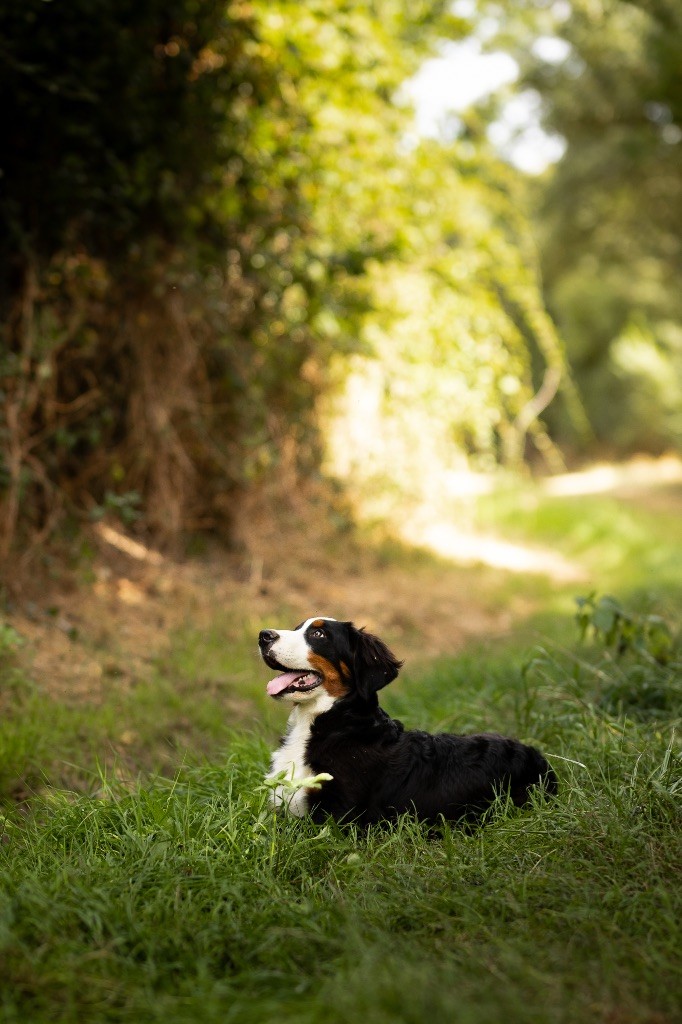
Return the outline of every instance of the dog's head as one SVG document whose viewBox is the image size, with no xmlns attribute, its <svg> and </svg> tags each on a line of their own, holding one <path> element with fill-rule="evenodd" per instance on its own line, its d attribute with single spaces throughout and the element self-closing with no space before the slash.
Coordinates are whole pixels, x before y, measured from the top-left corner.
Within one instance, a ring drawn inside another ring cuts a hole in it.
<svg viewBox="0 0 682 1024">
<path fill-rule="evenodd" d="M 321 689 L 335 700 L 356 692 L 363 700 L 370 700 L 377 691 L 395 679 L 402 664 L 379 638 L 356 627 L 351 623 L 324 617 L 316 617 L 308 619 L 292 630 L 263 629 L 259 635 L 259 646 L 261 655 L 268 666 L 283 673 L 268 683 L 267 690 L 272 697 L 301 704 L 318 696 Z"/>
</svg>

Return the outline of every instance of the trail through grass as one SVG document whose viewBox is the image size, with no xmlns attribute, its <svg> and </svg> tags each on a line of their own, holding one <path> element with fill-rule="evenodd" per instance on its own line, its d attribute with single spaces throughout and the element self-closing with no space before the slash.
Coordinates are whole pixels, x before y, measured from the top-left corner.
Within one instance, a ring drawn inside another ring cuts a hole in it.
<svg viewBox="0 0 682 1024">
<path fill-rule="evenodd" d="M 3 721 L 0 732 L 0 1020 L 81 1024 L 100 1022 L 349 1024 L 354 1021 L 461 1024 L 676 1024 L 682 1012 L 681 736 L 682 692 L 679 638 L 658 662 L 645 647 L 619 652 L 601 636 L 578 643 L 571 589 L 471 570 L 473 599 L 510 604 L 521 596 L 532 610 L 511 634 L 471 643 L 460 655 L 409 661 L 399 684 L 381 695 L 384 706 L 411 727 L 464 732 L 494 728 L 535 744 L 547 754 L 561 781 L 559 798 L 520 810 L 499 804 L 480 829 L 428 829 L 406 818 L 393 827 L 361 832 L 271 816 L 262 783 L 269 747 L 283 721 L 265 695 L 252 645 L 258 621 L 238 607 L 205 630 L 189 624 L 177 632 L 148 675 L 127 686 L 105 685 L 98 701 L 66 704 L 50 698 L 16 660 L 20 638 L 5 626 L 0 634 Z M 646 511 L 615 509 L 597 499 L 583 527 L 549 502 L 537 508 L 531 530 L 573 557 L 580 547 L 597 589 L 617 590 L 625 607 L 646 611 L 679 609 L 680 524 Z M 412 571 L 409 553 L 387 547 L 384 557 Z M 599 577 L 600 546 L 609 542 L 611 570 Z M 108 767 L 96 768 L 107 748 L 116 755 Z M 420 587 L 430 567 L 420 554 Z M 507 516 L 503 500 L 489 515 Z M 290 622 L 280 602 L 277 621 Z"/>
</svg>

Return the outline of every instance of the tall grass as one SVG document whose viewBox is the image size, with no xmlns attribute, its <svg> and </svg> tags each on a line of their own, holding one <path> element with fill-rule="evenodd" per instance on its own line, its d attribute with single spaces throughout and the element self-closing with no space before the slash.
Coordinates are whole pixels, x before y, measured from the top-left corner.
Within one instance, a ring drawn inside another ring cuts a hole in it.
<svg viewBox="0 0 682 1024">
<path fill-rule="evenodd" d="M 415 1022 L 640 1022 L 673 1023 L 680 1011 L 680 772 L 673 731 L 681 711 L 676 696 L 660 715 L 605 700 L 606 684 L 628 669 L 602 650 L 539 650 L 527 664 L 507 649 L 436 662 L 384 702 L 411 725 L 458 730 L 495 726 L 543 747 L 560 776 L 560 796 L 519 811 L 499 803 L 479 829 L 428 829 L 406 817 L 390 828 L 354 829 L 275 817 L 268 812 L 262 778 L 268 747 L 257 737 L 234 736 L 226 762 L 185 768 L 173 779 L 155 778 L 131 792 L 102 777 L 94 797 L 47 791 L 26 819 L 14 814 L 4 820 L 0 850 L 0 1015 L 3 1021 L 60 1022 L 120 1021 L 199 1022 Z"/>
<path fill-rule="evenodd" d="M 235 613 L 209 631 L 184 630 L 146 679 L 127 689 L 107 688 L 100 703 L 62 705 L 22 673 L 15 659 L 17 634 L 0 626 L 0 795 L 6 802 L 0 821 L 0 1021 L 67 1024 L 103 1022 L 344 1024 L 350 1021 L 479 1024 L 675 1024 L 682 1012 L 679 950 L 682 946 L 682 778 L 679 751 L 682 687 L 679 640 L 648 650 L 654 632 L 621 630 L 610 640 L 608 610 L 594 602 L 582 607 L 602 633 L 580 646 L 564 613 L 573 598 L 567 589 L 479 573 L 489 597 L 504 602 L 519 588 L 534 595 L 533 616 L 514 636 L 407 669 L 381 701 L 410 727 L 464 732 L 495 728 L 535 744 L 546 753 L 561 780 L 559 797 L 518 810 L 499 803 L 479 829 L 427 828 L 406 817 L 390 828 L 354 829 L 275 817 L 268 812 L 262 778 L 279 718 L 265 698 L 252 647 L 259 624 Z M 589 568 L 603 589 L 619 592 L 628 606 L 649 612 L 654 587 L 670 610 L 680 598 L 680 522 L 596 497 L 562 505 L 526 494 L 533 507 L 517 515 L 519 492 L 487 509 L 492 522 L 551 544 Z M 9 799 L 16 775 L 30 798 L 16 805 Z M 291 621 L 283 608 L 275 621 Z"/>
</svg>

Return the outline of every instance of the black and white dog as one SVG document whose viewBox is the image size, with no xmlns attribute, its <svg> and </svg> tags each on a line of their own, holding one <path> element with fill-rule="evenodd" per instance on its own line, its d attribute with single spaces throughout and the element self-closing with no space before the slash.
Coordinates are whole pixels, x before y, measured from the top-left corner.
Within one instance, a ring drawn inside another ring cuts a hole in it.
<svg viewBox="0 0 682 1024">
<path fill-rule="evenodd" d="M 273 787 L 273 804 L 301 817 L 309 813 L 318 822 L 328 816 L 365 825 L 410 812 L 426 822 L 475 818 L 503 791 L 518 806 L 527 801 L 531 787 L 540 784 L 548 795 L 557 793 L 557 778 L 543 756 L 534 748 L 496 734 L 460 735 L 405 731 L 401 723 L 390 718 L 378 704 L 377 691 L 395 679 L 402 665 L 381 640 L 348 622 L 314 616 L 292 630 L 262 630 L 259 635 L 259 650 L 267 666 L 281 673 L 266 685 L 269 695 L 293 705 L 286 734 L 274 754 L 267 779 L 312 780 L 310 787 L 293 788 L 285 784 Z M 311 779 L 325 772 L 325 782 Z"/>
</svg>

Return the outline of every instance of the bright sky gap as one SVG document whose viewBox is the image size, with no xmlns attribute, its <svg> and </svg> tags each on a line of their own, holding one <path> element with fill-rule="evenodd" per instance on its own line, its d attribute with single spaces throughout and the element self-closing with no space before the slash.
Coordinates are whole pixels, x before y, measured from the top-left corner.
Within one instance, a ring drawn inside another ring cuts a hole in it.
<svg viewBox="0 0 682 1024">
<path fill-rule="evenodd" d="M 480 39 L 470 38 L 460 42 L 444 43 L 439 55 L 426 61 L 418 72 L 404 87 L 405 94 L 415 106 L 415 130 L 417 135 L 430 138 L 448 137 L 448 119 L 498 90 L 510 85 L 517 80 L 519 71 L 517 64 L 510 55 L 500 52 L 483 53 Z M 540 99 L 532 90 L 524 90 L 505 102 L 500 119 L 490 126 L 489 139 L 502 155 L 522 171 L 537 175 L 560 158 L 565 148 L 562 138 L 548 135 L 540 126 Z M 564 41 L 554 37 L 540 37 L 533 46 L 536 55 L 551 63 L 558 63 L 566 57 L 568 48 Z"/>
</svg>

